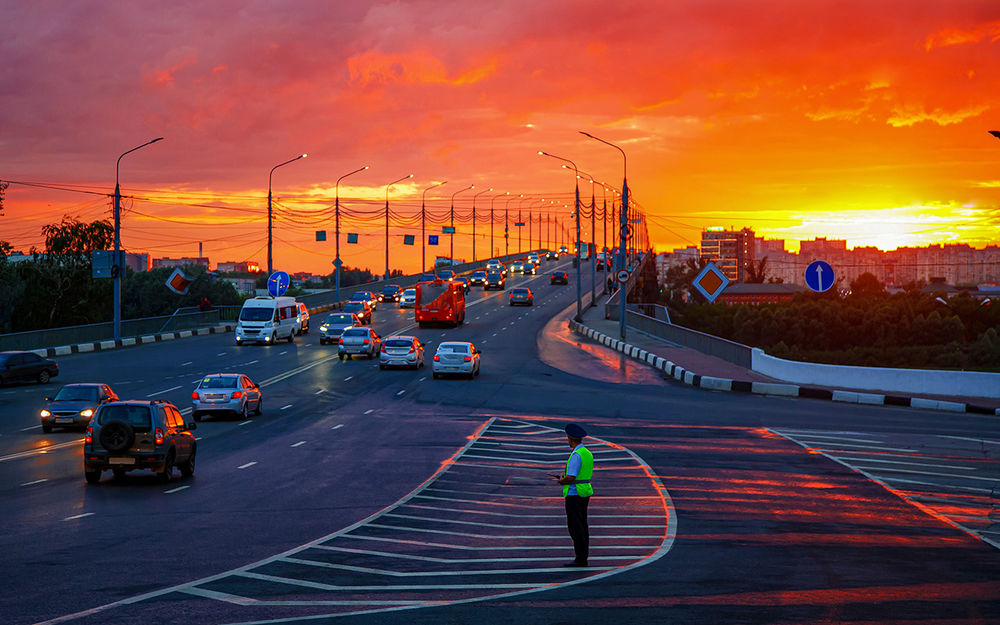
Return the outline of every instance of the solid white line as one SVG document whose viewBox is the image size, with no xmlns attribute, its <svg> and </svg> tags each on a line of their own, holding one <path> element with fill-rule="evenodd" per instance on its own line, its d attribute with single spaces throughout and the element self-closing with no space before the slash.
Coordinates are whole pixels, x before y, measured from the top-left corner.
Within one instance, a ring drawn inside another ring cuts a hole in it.
<svg viewBox="0 0 1000 625">
<path fill-rule="evenodd" d="M 28 486 L 37 484 L 42 483 L 48 481 L 47 478 L 37 480 L 20 484 L 20 486 Z"/>
<path fill-rule="evenodd" d="M 380 591 L 426 590 L 431 587 L 426 585 L 366 586 L 355 586 L 333 585 L 292 578 L 254 573 L 247 571 L 235 571 L 233 575 L 247 578 L 280 583 L 322 590 Z M 435 584 L 432 588 L 439 589 L 459 590 L 470 589 L 511 588 L 535 588 L 540 585 L 536 583 L 521 583 L 519 584 L 489 584 L 467 585 L 445 585 Z"/>
<path fill-rule="evenodd" d="M 167 393 L 176 390 L 183 388 L 179 384 L 178 386 L 172 387 L 168 389 L 151 394 L 146 396 L 148 398 Z"/>
<path fill-rule="evenodd" d="M 833 452 L 841 448 L 851 447 L 852 448 L 859 448 L 863 450 L 892 451 L 907 453 L 919 453 L 917 449 L 881 447 L 865 445 L 860 445 L 842 444 L 838 447 L 821 447 L 809 444 L 810 443 L 803 443 L 815 448 L 817 451 L 828 452 Z"/>
<path fill-rule="evenodd" d="M 911 480 L 883 475 L 876 475 L 877 479 L 888 482 L 933 486 L 937 488 L 937 492 L 948 490 L 959 490 L 976 492 L 981 493 L 992 493 L 993 489 L 989 488 L 967 487 L 959 486 L 951 484 L 943 484 L 939 482 L 934 482 Z"/>
<path fill-rule="evenodd" d="M 239 466 L 238 465 L 237 469 L 244 469 L 252 466 L 257 464 L 256 460 Z"/>
<path fill-rule="evenodd" d="M 885 463 L 909 465 L 931 468 L 953 469 L 974 471 L 977 467 L 946 465 L 938 465 L 923 463 L 892 460 L 873 459 L 865 458 L 855 458 L 841 455 L 835 456 L 830 456 L 840 460 L 867 463 Z"/>
<path fill-rule="evenodd" d="M 74 520 L 94 515 L 96 513 L 90 512 L 86 513 L 67 517 L 63 519 L 65 521 Z"/>
<path fill-rule="evenodd" d="M 969 437 L 953 436 L 942 436 L 945 438 L 975 442 L 996 445 L 1000 445 L 1000 441 L 986 439 L 980 438 Z"/>
<path fill-rule="evenodd" d="M 885 441 L 848 437 L 850 436 L 836 436 L 828 435 L 810 434 L 801 436 L 804 440 L 817 438 L 824 439 L 832 439 L 835 441 L 846 440 L 854 442 L 881 443 Z"/>
<path fill-rule="evenodd" d="M 285 405 L 279 410 L 283 411 L 292 407 L 294 405 Z"/>
<path fill-rule="evenodd" d="M 305 442 L 307 441 L 300 441 L 296 443 L 291 445 L 293 448 L 301 446 L 307 443 Z"/>
<path fill-rule="evenodd" d="M 915 470 L 909 469 L 886 467 L 869 467 L 865 470 L 875 473 L 880 477 L 884 479 L 893 479 L 882 474 L 881 472 L 904 473 L 908 474 L 955 478 L 969 480 L 987 481 L 991 482 L 995 481 L 996 477 L 969 475 L 965 475 Z"/>
<path fill-rule="evenodd" d="M 185 485 L 169 490 L 163 492 L 166 494 L 170 494 L 181 491 L 190 487 L 189 485 Z"/>
<path fill-rule="evenodd" d="M 338 424 L 334 426 L 330 429 L 335 430 L 344 427 L 344 424 Z"/>
<path fill-rule="evenodd" d="M 80 439 L 52 445 L 16 453 L 0 457 L 0 462 L 30 456 L 45 454 L 52 450 L 68 447 L 82 443 L 84 439 L 80 437 Z"/>
</svg>

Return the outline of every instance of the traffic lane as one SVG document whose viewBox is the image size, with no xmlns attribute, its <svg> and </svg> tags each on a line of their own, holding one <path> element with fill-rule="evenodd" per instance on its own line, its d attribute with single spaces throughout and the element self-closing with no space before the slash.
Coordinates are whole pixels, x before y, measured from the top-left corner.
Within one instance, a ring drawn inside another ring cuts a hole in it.
<svg viewBox="0 0 1000 625">
<path fill-rule="evenodd" d="M 201 442 L 196 477 L 159 485 L 151 475 L 134 474 L 119 482 L 104 479 L 99 486 L 88 486 L 82 481 L 49 491 L 50 497 L 79 518 L 36 524 L 34 533 L 0 538 L 7 562 L 22 574 L 1 591 L 10 604 L 18 603 L 17 622 L 33 622 L 116 600 L 127 594 L 202 577 L 270 555 L 347 526 L 397 500 L 440 466 L 481 423 L 481 419 L 441 418 L 440 413 L 407 410 L 404 424 L 396 412 L 384 410 L 395 399 L 386 393 L 368 393 L 355 405 L 315 401 L 287 419 L 299 419 L 299 427 L 280 431 L 266 423 L 250 423 L 236 435 Z M 52 563 L 72 568 L 74 574 L 52 579 Z M 50 596 L 42 597 L 36 592 L 39 579 L 45 579 Z M 137 563 L 152 557 L 154 567 L 137 567 Z M 170 548 L 156 548 L 160 540 Z M 24 597 L 38 597 L 37 603 Z"/>
<path fill-rule="evenodd" d="M 607 420 L 605 426 L 594 426 L 592 432 L 634 450 L 650 463 L 668 489 L 677 514 L 677 537 L 669 554 L 649 566 L 584 586 L 480 603 L 351 617 L 347 623 L 435 623 L 492 622 L 549 623 L 563 621 L 567 610 L 586 608 L 588 622 L 691 622 L 695 623 L 776 622 L 995 622 L 1000 616 L 996 590 L 1000 582 L 1000 561 L 990 547 L 920 511 L 862 476 L 767 432 L 753 428 L 648 423 L 623 427 Z"/>
</svg>

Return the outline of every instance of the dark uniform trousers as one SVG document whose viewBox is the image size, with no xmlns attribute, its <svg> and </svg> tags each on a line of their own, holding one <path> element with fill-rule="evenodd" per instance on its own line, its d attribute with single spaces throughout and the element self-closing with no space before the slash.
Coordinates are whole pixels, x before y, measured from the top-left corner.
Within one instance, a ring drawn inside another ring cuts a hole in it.
<svg viewBox="0 0 1000 625">
<path fill-rule="evenodd" d="M 587 518 L 587 509 L 590 497 L 582 497 L 578 495 L 568 495 L 564 498 L 568 529 L 573 542 L 575 554 L 575 563 L 581 565 L 587 565 L 589 553 L 589 530 Z"/>
</svg>

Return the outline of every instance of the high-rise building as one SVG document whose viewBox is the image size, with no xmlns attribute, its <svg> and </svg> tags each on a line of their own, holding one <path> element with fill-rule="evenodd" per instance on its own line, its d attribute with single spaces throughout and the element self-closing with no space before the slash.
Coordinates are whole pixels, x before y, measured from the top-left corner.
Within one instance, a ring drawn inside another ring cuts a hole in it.
<svg viewBox="0 0 1000 625">
<path fill-rule="evenodd" d="M 753 230 L 746 228 L 739 230 L 726 230 L 722 228 L 709 228 L 702 232 L 701 257 L 712 262 L 732 281 L 743 281 L 745 277 L 747 264 L 754 259 L 754 247 L 755 239 Z"/>
</svg>

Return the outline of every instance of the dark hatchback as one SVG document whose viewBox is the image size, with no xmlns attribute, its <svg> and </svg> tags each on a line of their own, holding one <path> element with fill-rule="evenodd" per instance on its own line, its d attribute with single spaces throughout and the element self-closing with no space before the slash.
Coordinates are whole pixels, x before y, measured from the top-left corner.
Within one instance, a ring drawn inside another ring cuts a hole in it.
<svg viewBox="0 0 1000 625">
<path fill-rule="evenodd" d="M 35 380 L 42 384 L 48 383 L 51 378 L 57 376 L 59 372 L 58 364 L 53 360 L 39 356 L 33 352 L 21 351 L 5 351 L 0 353 L 0 386 L 15 381 L 24 381 Z"/>
<path fill-rule="evenodd" d="M 469 284 L 473 286 L 481 286 L 485 285 L 487 274 L 485 271 L 480 270 L 472 273 L 469 277 Z"/>
<path fill-rule="evenodd" d="M 74 427 L 85 428 L 90 422 L 93 415 L 101 405 L 113 401 L 117 401 L 118 397 L 109 385 L 101 383 L 75 383 L 65 385 L 52 397 L 45 397 L 46 405 L 40 412 L 40 419 L 43 432 L 48 433 L 52 431 L 53 427 L 70 428 Z"/>
<path fill-rule="evenodd" d="M 559 271 L 557 272 L 553 272 L 550 276 L 550 285 L 560 284 L 567 285 L 568 283 L 568 276 L 567 272 L 563 271 Z"/>
<path fill-rule="evenodd" d="M 383 288 L 378 297 L 379 302 L 398 302 L 403 289 L 398 285 L 388 285 Z"/>
</svg>

